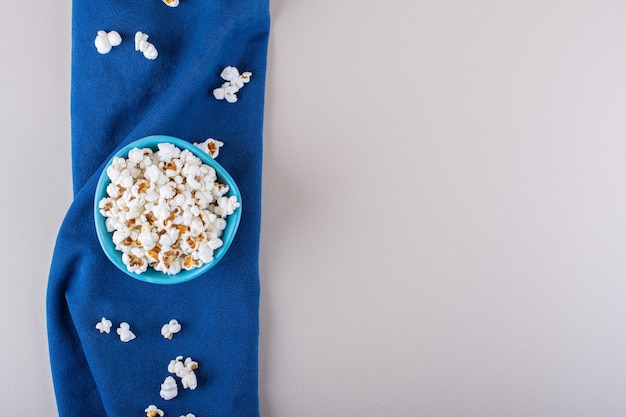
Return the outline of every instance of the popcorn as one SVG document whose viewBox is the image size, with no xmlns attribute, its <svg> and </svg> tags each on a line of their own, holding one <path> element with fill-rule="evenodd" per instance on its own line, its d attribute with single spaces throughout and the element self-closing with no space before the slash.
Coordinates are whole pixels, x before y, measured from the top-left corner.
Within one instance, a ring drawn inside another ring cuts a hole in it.
<svg viewBox="0 0 626 417">
<path fill-rule="evenodd" d="M 117 330 L 117 334 L 120 336 L 120 340 L 123 342 L 128 342 L 132 340 L 136 337 L 132 331 L 130 331 L 130 327 L 128 323 L 124 322 L 122 322 Z"/>
<path fill-rule="evenodd" d="M 142 233 L 138 236 L 138 240 L 145 250 L 151 250 L 155 248 L 159 240 L 158 234 L 154 232 L 146 225 L 142 225 Z"/>
<path fill-rule="evenodd" d="M 212 138 L 208 138 L 207 140 L 201 143 L 194 143 L 194 145 L 206 153 L 214 159 L 219 155 L 219 150 L 224 144 L 220 141 Z"/>
<path fill-rule="evenodd" d="M 149 35 L 145 34 L 138 30 L 135 35 L 135 50 L 142 52 L 144 56 L 148 59 L 153 60 L 157 58 L 158 52 L 153 44 L 147 41 Z"/>
<path fill-rule="evenodd" d="M 236 95 L 243 86 L 250 81 L 252 74 L 251 72 L 245 72 L 240 74 L 237 68 L 230 66 L 226 66 L 219 76 L 226 81 L 222 86 L 213 90 L 214 97 L 219 100 L 225 100 L 230 103 L 235 103 L 238 99 Z"/>
<path fill-rule="evenodd" d="M 167 161 L 180 156 L 181 152 L 179 148 L 174 145 L 170 143 L 161 143 L 157 145 L 159 150 L 158 150 L 156 155 L 159 161 Z"/>
<path fill-rule="evenodd" d="M 156 416 L 162 417 L 164 416 L 164 412 L 156 407 L 155 405 L 150 405 L 144 410 L 145 412 L 147 417 L 158 417 Z"/>
<path fill-rule="evenodd" d="M 114 158 L 106 172 L 111 182 L 106 188 L 106 196 L 98 202 L 99 212 L 106 218 L 105 226 L 112 235 L 112 241 L 118 251 L 122 252 L 122 261 L 130 272 L 141 274 L 150 267 L 166 274 L 176 274 L 184 270 L 190 270 L 212 261 L 215 250 L 223 245 L 221 237 L 227 225 L 227 219 L 241 206 L 236 196 L 226 196 L 229 189 L 227 185 L 219 183 L 215 169 L 205 164 L 189 150 L 183 150 L 169 143 L 160 143 L 157 151 L 135 148 L 130 151 L 127 158 Z M 223 143 L 214 139 L 208 139 L 202 145 L 216 157 Z"/>
<path fill-rule="evenodd" d="M 168 376 L 161 385 L 160 396 L 162 398 L 165 400 L 170 400 L 174 398 L 178 395 L 178 387 L 174 378 L 170 376 Z"/>
<path fill-rule="evenodd" d="M 220 87 L 213 90 L 214 97 L 218 100 L 225 100 L 230 103 L 234 103 L 238 101 L 236 93 L 240 90 L 236 87 L 227 82 Z"/>
<path fill-rule="evenodd" d="M 179 4 L 179 0 L 163 0 L 164 3 L 170 7 L 177 7 Z"/>
<path fill-rule="evenodd" d="M 135 148 L 130 150 L 128 156 L 128 161 L 132 164 L 136 165 L 141 163 L 150 162 L 150 158 L 146 159 L 146 157 L 152 155 L 153 151 L 148 148 L 138 149 L 140 148 Z M 121 159 L 120 163 L 125 160 Z"/>
<path fill-rule="evenodd" d="M 185 416 L 186 415 L 182 415 L 179 417 L 195 417 L 195 415 L 191 413 L 189 413 Z"/>
<path fill-rule="evenodd" d="M 235 196 L 228 197 L 222 196 L 217 199 L 218 209 L 215 214 L 220 214 L 224 217 L 232 215 L 236 209 L 240 206 L 240 204 Z"/>
<path fill-rule="evenodd" d="M 169 250 L 167 251 L 162 251 L 157 255 L 158 262 L 156 266 L 155 265 L 155 270 L 160 271 L 166 274 L 173 275 L 178 273 L 182 270 L 182 266 L 181 262 L 179 258 L 182 252 L 178 250 Z"/>
<path fill-rule="evenodd" d="M 220 75 L 222 78 L 228 82 L 233 86 L 239 89 L 241 89 L 245 83 L 249 82 L 251 74 L 250 72 L 245 72 L 240 75 L 238 69 L 230 66 L 225 67 Z"/>
<path fill-rule="evenodd" d="M 103 316 L 100 322 L 96 324 L 95 328 L 99 330 L 101 334 L 102 333 L 106 333 L 108 334 L 110 333 L 110 329 L 112 326 L 112 322 L 104 317 Z"/>
<path fill-rule="evenodd" d="M 148 261 L 145 255 L 141 249 L 135 247 L 131 247 L 130 252 L 123 253 L 122 258 L 123 263 L 126 265 L 129 271 L 137 273 L 141 273 L 146 271 L 148 266 Z"/>
<path fill-rule="evenodd" d="M 171 319 L 167 324 L 163 325 L 161 329 L 161 333 L 163 337 L 171 340 L 174 334 L 180 332 L 181 328 L 181 326 L 176 319 Z"/>
<path fill-rule="evenodd" d="M 115 31 L 106 32 L 106 31 L 101 30 L 97 32 L 97 35 L 94 41 L 97 51 L 101 54 L 106 54 L 111 51 L 112 47 L 120 45 L 122 40 L 120 34 Z"/>
<path fill-rule="evenodd" d="M 174 360 L 170 361 L 168 368 L 168 372 L 176 374 L 181 380 L 183 388 L 193 390 L 197 388 L 197 379 L 194 371 L 198 368 L 198 364 L 189 357 L 182 361 L 183 356 L 179 356 Z"/>
</svg>

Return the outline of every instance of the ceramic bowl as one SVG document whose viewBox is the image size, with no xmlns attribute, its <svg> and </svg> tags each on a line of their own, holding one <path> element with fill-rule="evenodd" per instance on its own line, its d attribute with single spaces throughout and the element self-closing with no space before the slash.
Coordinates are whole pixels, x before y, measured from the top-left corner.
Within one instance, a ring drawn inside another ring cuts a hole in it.
<svg viewBox="0 0 626 417">
<path fill-rule="evenodd" d="M 150 267 L 143 273 L 130 272 L 122 260 L 122 252 L 115 249 L 115 245 L 112 240 L 112 233 L 106 230 L 106 218 L 100 213 L 99 202 L 102 198 L 107 197 L 106 189 L 110 182 L 106 172 L 115 157 L 127 158 L 129 151 L 134 148 L 149 148 L 157 152 L 159 143 L 171 143 L 182 150 L 187 149 L 199 158 L 205 164 L 215 169 L 218 182 L 228 185 L 229 190 L 226 196 L 236 196 L 241 205 L 242 200 L 240 192 L 235 182 L 228 172 L 212 158 L 204 152 L 190 143 L 178 138 L 161 135 L 156 135 L 143 138 L 133 142 L 122 148 L 111 158 L 105 166 L 97 184 L 94 201 L 94 214 L 96 230 L 101 247 L 106 255 L 116 267 L 131 277 L 144 282 L 159 284 L 176 284 L 191 280 L 205 273 L 217 264 L 223 257 L 229 248 L 234 238 L 240 222 L 242 207 L 237 208 L 234 213 L 226 218 L 227 225 L 221 237 L 223 245 L 214 251 L 212 262 L 204 264 L 192 270 L 182 270 L 176 274 L 168 274 L 155 270 Z"/>
</svg>

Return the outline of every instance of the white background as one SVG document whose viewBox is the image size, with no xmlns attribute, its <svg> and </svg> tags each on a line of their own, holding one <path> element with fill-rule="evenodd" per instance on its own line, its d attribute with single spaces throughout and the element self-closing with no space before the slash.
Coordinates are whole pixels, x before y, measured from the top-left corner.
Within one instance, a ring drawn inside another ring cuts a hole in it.
<svg viewBox="0 0 626 417">
<path fill-rule="evenodd" d="M 261 278 L 260 402 L 264 417 L 424 416 L 431 417 L 624 416 L 626 410 L 626 3 L 619 1 L 274 0 L 267 84 Z M 23 416 L 55 415 L 55 407 L 48 361 L 45 321 L 45 290 L 51 254 L 60 223 L 71 200 L 69 114 L 71 2 L 0 0 L 0 135 L 2 141 L 0 230 L 1 414 Z"/>
</svg>

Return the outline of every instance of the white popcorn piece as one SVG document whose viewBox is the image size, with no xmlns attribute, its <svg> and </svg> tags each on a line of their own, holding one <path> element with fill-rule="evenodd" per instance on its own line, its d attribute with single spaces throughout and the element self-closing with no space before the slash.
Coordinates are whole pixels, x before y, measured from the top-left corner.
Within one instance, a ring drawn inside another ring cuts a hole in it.
<svg viewBox="0 0 626 417">
<path fill-rule="evenodd" d="M 129 151 L 128 158 L 128 162 L 135 164 L 138 164 L 145 161 L 146 156 L 150 156 L 153 153 L 151 149 L 147 148 L 141 148 L 143 149 L 136 148 L 134 148 Z M 148 157 L 148 161 L 150 160 Z"/>
<path fill-rule="evenodd" d="M 127 267 L 129 271 L 137 273 L 141 273 L 146 271 L 148 266 L 148 261 L 145 255 L 141 249 L 136 247 L 131 247 L 129 252 L 122 253 L 122 261 Z"/>
<path fill-rule="evenodd" d="M 181 329 L 181 325 L 179 323 L 176 319 L 171 319 L 168 324 L 163 325 L 161 329 L 161 333 L 163 337 L 171 340 L 174 334 L 178 333 Z"/>
<path fill-rule="evenodd" d="M 164 3 L 170 7 L 177 7 L 179 4 L 179 0 L 163 0 Z"/>
<path fill-rule="evenodd" d="M 156 59 L 158 55 L 158 51 L 157 51 L 155 46 L 147 40 L 149 36 L 145 34 L 138 30 L 135 35 L 135 50 L 142 52 L 144 56 L 148 59 L 152 60 Z"/>
<path fill-rule="evenodd" d="M 168 372 L 176 374 L 178 376 L 180 376 L 179 373 L 184 367 L 183 358 L 183 356 L 177 356 L 176 359 L 170 361 L 168 365 Z"/>
<path fill-rule="evenodd" d="M 169 161 L 175 158 L 178 158 L 181 154 L 181 150 L 173 144 L 169 143 L 158 143 L 158 149 L 159 149 L 156 153 L 158 160 L 163 161 Z"/>
<path fill-rule="evenodd" d="M 168 368 L 168 372 L 176 374 L 181 380 L 183 388 L 193 390 L 197 388 L 197 378 L 194 371 L 198 368 L 198 363 L 194 361 L 188 356 L 184 361 L 182 356 L 178 356 L 175 360 L 170 361 Z"/>
<path fill-rule="evenodd" d="M 170 376 L 168 376 L 161 385 L 160 396 L 162 398 L 165 400 L 170 400 L 174 398 L 178 395 L 178 387 L 174 378 Z"/>
<path fill-rule="evenodd" d="M 184 364 L 185 370 L 187 371 L 186 375 L 181 377 L 181 382 L 184 388 L 187 389 L 193 390 L 197 388 L 197 379 L 194 371 L 198 368 L 198 364 L 189 357 L 185 359 Z"/>
<path fill-rule="evenodd" d="M 226 91 L 225 88 L 221 87 L 214 89 L 213 92 L 214 97 L 218 100 L 224 100 L 226 95 Z"/>
<path fill-rule="evenodd" d="M 159 252 L 158 257 L 158 262 L 155 266 L 155 270 L 163 272 L 167 274 L 171 275 L 179 273 L 182 269 L 182 260 L 180 259 L 181 251 L 175 249 Z"/>
<path fill-rule="evenodd" d="M 227 225 L 225 220 L 222 218 L 217 218 L 214 223 L 215 228 L 221 231 L 225 230 L 226 226 Z"/>
<path fill-rule="evenodd" d="M 147 417 L 158 417 L 156 416 L 162 417 L 164 416 L 164 412 L 156 407 L 155 405 L 150 405 L 144 410 L 145 412 Z"/>
<path fill-rule="evenodd" d="M 158 56 L 158 52 L 155 47 L 152 43 L 148 43 L 146 48 L 144 49 L 140 49 L 141 53 L 142 51 L 144 55 L 147 59 L 153 60 L 157 58 Z"/>
<path fill-rule="evenodd" d="M 237 93 L 239 92 L 240 88 L 235 85 L 230 84 L 228 83 L 224 83 L 221 88 L 224 90 L 224 98 L 227 102 L 232 103 L 236 103 L 238 100 Z"/>
<path fill-rule="evenodd" d="M 232 66 L 228 66 L 223 69 L 223 70 L 220 75 L 221 78 L 229 82 L 234 82 L 239 79 L 240 74 L 237 68 Z"/>
<path fill-rule="evenodd" d="M 111 183 L 107 186 L 106 190 L 108 195 L 112 198 L 118 198 L 120 195 L 120 190 L 116 183 Z"/>
<path fill-rule="evenodd" d="M 249 82 L 251 78 L 252 74 L 252 73 L 248 71 L 243 73 L 242 73 L 239 78 L 240 81 L 245 84 Z"/>
<path fill-rule="evenodd" d="M 222 86 L 213 90 L 214 97 L 218 100 L 225 100 L 230 103 L 234 103 L 238 101 L 237 94 L 244 85 L 250 81 L 252 74 L 251 72 L 245 72 L 241 75 L 236 67 L 228 66 L 223 69 L 220 75 L 220 77 L 226 81 Z"/>
<path fill-rule="evenodd" d="M 106 54 L 111 51 L 112 47 L 120 45 L 122 40 L 120 35 L 117 31 L 113 31 L 107 32 L 103 30 L 97 31 L 97 35 L 94 41 L 97 51 L 101 54 Z"/>
<path fill-rule="evenodd" d="M 220 214 L 222 218 L 232 215 L 237 208 L 240 207 L 240 203 L 237 200 L 237 196 L 229 196 L 231 197 L 222 196 L 217 199 L 218 206 L 216 210 L 216 214 Z"/>
<path fill-rule="evenodd" d="M 126 322 L 122 322 L 117 330 L 117 334 L 120 336 L 120 340 L 123 342 L 128 342 L 132 340 L 136 337 L 134 333 L 130 330 L 130 325 Z"/>
<path fill-rule="evenodd" d="M 141 244 L 146 250 L 150 250 L 154 248 L 158 242 L 159 238 L 158 234 L 151 229 L 147 223 L 142 225 L 140 234 L 138 237 L 138 239 Z"/>
<path fill-rule="evenodd" d="M 198 249 L 198 257 L 202 262 L 207 263 L 213 261 L 213 253 L 214 251 L 209 244 L 203 243 Z"/>
<path fill-rule="evenodd" d="M 197 388 L 197 379 L 195 373 L 191 371 L 181 378 L 181 382 L 183 386 L 183 388 L 187 389 L 194 390 Z"/>
<path fill-rule="evenodd" d="M 220 148 L 225 144 L 218 140 L 212 138 L 208 138 L 208 139 L 201 143 L 194 143 L 194 145 L 206 153 L 214 159 L 218 157 Z"/>
<path fill-rule="evenodd" d="M 96 324 L 95 328 L 101 332 L 99 333 L 105 333 L 109 334 L 110 333 L 110 329 L 112 326 L 112 322 L 104 317 L 103 316 L 100 322 Z"/>
<path fill-rule="evenodd" d="M 211 238 L 207 243 L 208 246 L 213 250 L 215 250 L 222 246 L 223 246 L 223 242 L 221 239 L 217 238 Z"/>
<path fill-rule="evenodd" d="M 188 415 L 182 415 L 179 417 L 196 417 L 194 414 L 190 413 L 186 414 Z"/>
<path fill-rule="evenodd" d="M 162 172 L 158 166 L 159 165 L 151 165 L 145 170 L 144 175 L 145 179 L 152 183 L 156 185 L 162 185 L 167 182 L 167 178 L 163 172 Z"/>
<path fill-rule="evenodd" d="M 211 191 L 212 191 L 214 199 L 216 199 L 226 194 L 229 190 L 228 186 L 224 184 L 219 184 L 215 183 L 214 186 Z"/>
<path fill-rule="evenodd" d="M 227 83 L 224 83 L 221 87 L 214 89 L 213 92 L 214 97 L 218 100 L 225 100 L 230 103 L 235 103 L 238 99 L 236 94 L 240 89 Z"/>
</svg>

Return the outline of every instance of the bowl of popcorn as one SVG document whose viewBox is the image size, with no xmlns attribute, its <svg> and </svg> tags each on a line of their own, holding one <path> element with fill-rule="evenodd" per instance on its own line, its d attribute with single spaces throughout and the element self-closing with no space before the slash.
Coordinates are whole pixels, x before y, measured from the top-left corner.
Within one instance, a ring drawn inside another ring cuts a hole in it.
<svg viewBox="0 0 626 417">
<path fill-rule="evenodd" d="M 137 140 L 119 150 L 106 165 L 97 183 L 94 206 L 94 213 L 97 236 L 106 255 L 118 268 L 133 278 L 150 283 L 171 284 L 186 282 L 199 276 L 217 264 L 227 251 L 236 233 L 241 217 L 241 195 L 235 182 L 225 169 L 199 147 L 180 139 L 168 136 L 158 135 Z"/>
</svg>

